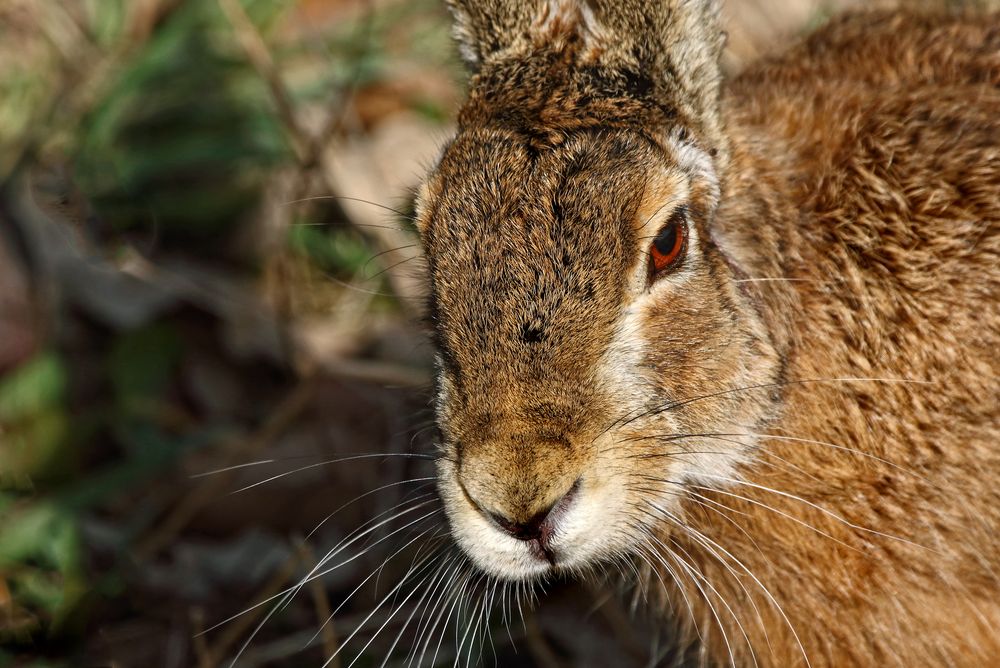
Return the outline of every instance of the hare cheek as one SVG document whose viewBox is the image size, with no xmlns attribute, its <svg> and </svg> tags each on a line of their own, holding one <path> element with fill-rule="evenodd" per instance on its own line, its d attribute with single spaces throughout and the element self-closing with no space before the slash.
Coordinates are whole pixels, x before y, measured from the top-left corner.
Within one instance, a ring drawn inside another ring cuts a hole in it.
<svg viewBox="0 0 1000 668">
<path fill-rule="evenodd" d="M 609 465 L 622 464 L 630 454 L 675 451 L 678 457 L 646 459 L 650 470 L 644 472 L 671 481 L 688 481 L 707 486 L 719 487 L 723 479 L 735 477 L 738 466 L 747 459 L 753 446 L 750 437 L 734 436 L 732 444 L 722 440 L 687 438 L 675 442 L 666 440 L 658 445 L 657 437 L 669 438 L 687 431 L 670 411 L 648 414 L 650 408 L 686 397 L 664 392 L 661 373 L 651 366 L 648 357 L 657 343 L 645 334 L 659 322 L 665 294 L 685 287 L 691 281 L 691 275 L 682 271 L 675 276 L 667 277 L 623 309 L 616 332 L 600 366 L 603 385 L 608 388 L 621 414 L 608 417 L 612 419 L 635 416 L 627 425 L 629 433 L 616 435 L 617 443 L 601 450 L 609 453 Z M 740 434 L 746 430 L 740 415 L 722 416 L 706 416 L 704 427 L 694 430 L 709 433 Z M 676 492 L 676 486 L 664 482 L 664 499 Z M 750 380 L 737 379 L 736 383 L 751 384 Z M 698 237 L 692 235 L 692 244 L 698 244 Z M 640 440 L 633 439 L 636 434 L 640 435 Z"/>
<path fill-rule="evenodd" d="M 628 548 L 631 542 L 624 537 L 628 535 L 628 512 L 629 503 L 627 487 L 624 483 L 620 468 L 609 462 L 599 462 L 585 473 L 584 483 L 574 505 L 560 524 L 558 536 L 554 544 L 561 557 L 560 568 L 572 571 L 598 560 L 610 558 Z"/>
</svg>

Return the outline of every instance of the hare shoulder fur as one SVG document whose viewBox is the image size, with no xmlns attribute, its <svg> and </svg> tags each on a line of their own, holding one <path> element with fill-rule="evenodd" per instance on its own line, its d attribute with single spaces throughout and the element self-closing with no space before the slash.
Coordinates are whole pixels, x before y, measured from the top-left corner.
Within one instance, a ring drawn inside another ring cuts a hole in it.
<svg viewBox="0 0 1000 668">
<path fill-rule="evenodd" d="M 705 663 L 764 666 L 989 665 L 1000 658 L 1000 144 L 1000 16 L 885 12 L 839 17 L 793 48 L 724 82 L 718 64 L 724 40 L 712 0 L 451 0 L 458 36 L 473 77 L 457 131 L 420 193 L 417 221 L 430 268 L 431 314 L 440 353 L 437 409 L 442 438 L 439 484 L 453 535 L 474 563 L 493 578 L 524 581 L 597 572 L 623 573 L 683 639 L 699 642 Z"/>
</svg>

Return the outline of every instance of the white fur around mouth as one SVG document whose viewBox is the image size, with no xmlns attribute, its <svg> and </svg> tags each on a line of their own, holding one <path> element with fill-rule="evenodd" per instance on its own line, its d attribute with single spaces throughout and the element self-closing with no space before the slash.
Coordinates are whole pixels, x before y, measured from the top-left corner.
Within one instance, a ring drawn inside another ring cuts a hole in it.
<svg viewBox="0 0 1000 668">
<path fill-rule="evenodd" d="M 560 518 L 553 536 L 546 547 L 553 558 L 552 562 L 537 548 L 533 548 L 532 543 L 509 535 L 496 526 L 471 504 L 462 491 L 456 478 L 454 466 L 449 462 L 443 460 L 438 471 L 440 492 L 453 536 L 461 548 L 477 567 L 492 576 L 509 581 L 521 581 L 538 579 L 554 572 L 573 572 L 578 571 L 599 559 L 617 553 L 626 546 L 620 545 L 620 532 L 609 531 L 608 527 L 614 525 L 618 514 L 615 510 L 622 502 L 608 488 L 584 489 Z"/>
<path fill-rule="evenodd" d="M 521 581 L 539 578 L 552 570 L 552 565 L 546 560 L 534 554 L 528 542 L 509 536 L 496 527 L 471 505 L 462 493 L 454 473 L 454 468 L 450 466 L 439 471 L 440 491 L 453 536 L 464 551 L 478 568 L 491 575 L 506 580 Z"/>
</svg>

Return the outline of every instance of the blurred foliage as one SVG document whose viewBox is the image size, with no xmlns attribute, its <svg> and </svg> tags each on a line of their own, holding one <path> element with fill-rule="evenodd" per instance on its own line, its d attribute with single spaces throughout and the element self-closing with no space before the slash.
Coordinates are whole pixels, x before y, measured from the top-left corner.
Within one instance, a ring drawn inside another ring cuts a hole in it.
<svg viewBox="0 0 1000 668">
<path fill-rule="evenodd" d="M 100 653 L 125 666 L 161 660 L 171 625 L 183 625 L 179 665 L 192 665 L 192 607 L 210 606 L 214 620 L 226 617 L 239 605 L 230 600 L 163 599 L 162 591 L 187 591 L 188 577 L 211 589 L 223 586 L 181 564 L 171 576 L 173 553 L 201 538 L 164 525 L 191 494 L 186 465 L 200 472 L 243 460 L 231 449 L 270 432 L 271 411 L 297 385 L 295 356 L 281 347 L 302 314 L 339 321 L 321 309 L 388 288 L 379 276 L 358 289 L 347 283 L 381 273 L 378 246 L 325 197 L 330 187 L 292 149 L 294 131 L 282 115 L 266 73 L 253 63 L 235 26 L 216 0 L 16 0 L 0 5 L 0 260 L 25 249 L 24 266 L 33 270 L 24 293 L 0 271 L 0 309 L 17 298 L 31 307 L 19 326 L 34 345 L 0 380 L 0 666 L 94 665 L 98 645 L 121 630 L 128 641 L 107 640 Z M 345 121 L 337 133 L 364 133 L 388 113 L 409 112 L 439 121 L 447 118 L 449 101 L 412 83 L 414 60 L 457 75 L 443 11 L 434 0 L 387 3 L 377 10 L 344 0 L 237 0 L 287 82 L 289 101 L 311 134 L 326 116 Z M 377 296 L 379 321 L 363 318 L 373 298 L 351 303 L 362 326 L 338 352 L 375 348 L 387 314 L 402 319 L 390 295 Z M 247 516 L 221 534 L 217 563 L 262 556 L 261 544 L 238 537 L 254 520 Z M 284 562 L 258 561 L 259 570 L 220 568 L 230 587 L 257 587 Z M 303 623 L 293 608 L 278 617 L 278 634 Z M 382 442 L 361 443 L 356 429 L 348 442 L 352 450 L 382 450 Z M 148 642 L 131 638 L 133 622 L 157 629 Z M 290 300 L 286 294 L 330 294 L 328 299 Z M 262 234 L 278 218 L 280 234 Z M 287 550 L 284 537 L 267 549 Z M 296 195 L 317 201 L 284 203 Z M 318 312 L 299 314 L 303 302 Z"/>
<path fill-rule="evenodd" d="M 289 244 L 291 249 L 309 260 L 320 269 L 333 275 L 344 272 L 349 276 L 362 270 L 371 258 L 370 249 L 356 233 L 342 229 L 327 230 L 304 224 L 291 226 Z"/>
<path fill-rule="evenodd" d="M 54 353 L 46 352 L 29 361 L 0 381 L 0 421 L 4 436 L 4 447 L 0 452 L 0 476 L 9 476 L 3 483 L 5 487 L 30 489 L 33 480 L 43 481 L 52 477 L 61 459 L 68 434 L 68 421 L 65 413 L 66 371 L 61 360 Z"/>
<path fill-rule="evenodd" d="M 0 475 L 4 476 L 3 487 L 10 491 L 0 493 L 0 575 L 6 575 L 4 585 L 14 603 L 9 613 L 13 620 L 9 628 L 0 627 L 0 636 L 27 637 L 39 627 L 44 619 L 53 631 L 61 629 L 86 589 L 81 571 L 79 538 L 72 511 L 51 499 L 29 502 L 34 485 L 68 477 L 73 456 L 69 443 L 69 418 L 66 412 L 66 370 L 61 359 L 50 351 L 30 360 L 0 382 L 0 433 L 5 439 L 0 453 Z"/>
<path fill-rule="evenodd" d="M 153 225 L 149 232 L 164 242 L 189 239 L 215 240 L 257 205 L 270 169 L 287 158 L 281 129 L 273 116 L 265 87 L 249 65 L 225 52 L 213 35 L 222 19 L 215 3 L 186 3 L 165 20 L 82 124 L 75 160 L 77 183 L 102 217 L 119 230 Z"/>
</svg>

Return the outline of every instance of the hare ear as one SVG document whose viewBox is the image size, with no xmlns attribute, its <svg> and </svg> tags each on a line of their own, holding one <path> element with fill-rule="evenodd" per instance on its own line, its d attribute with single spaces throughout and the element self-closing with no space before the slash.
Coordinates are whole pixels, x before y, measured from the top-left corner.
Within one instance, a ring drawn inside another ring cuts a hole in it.
<svg viewBox="0 0 1000 668">
<path fill-rule="evenodd" d="M 454 32 L 460 46 L 461 53 L 468 66 L 475 71 L 492 55 L 515 46 L 526 38 L 534 21 L 540 13 L 543 0 L 445 0 L 455 19 Z"/>
<path fill-rule="evenodd" d="M 702 125 L 711 143 L 723 143 L 718 110 L 721 79 L 720 59 L 725 42 L 720 20 L 721 0 L 578 0 L 587 5 L 603 29 L 603 46 L 601 60 L 612 68 L 636 69 L 657 82 L 662 95 L 670 97 L 665 101 L 686 111 L 689 118 Z"/>
</svg>

